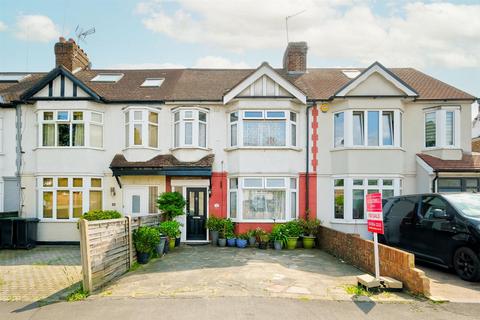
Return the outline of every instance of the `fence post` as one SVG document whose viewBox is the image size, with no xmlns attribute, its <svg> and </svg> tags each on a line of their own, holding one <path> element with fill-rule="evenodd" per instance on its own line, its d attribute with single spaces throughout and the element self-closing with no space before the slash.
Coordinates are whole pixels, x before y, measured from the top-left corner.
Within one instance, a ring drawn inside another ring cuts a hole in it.
<svg viewBox="0 0 480 320">
<path fill-rule="evenodd" d="M 132 221 L 131 216 L 126 216 L 127 230 L 128 234 L 128 238 L 129 264 L 129 268 L 131 268 L 133 264 L 133 253 L 134 251 L 132 229 Z"/>
<path fill-rule="evenodd" d="M 80 233 L 80 243 L 82 267 L 83 279 L 83 289 L 89 292 L 93 292 L 92 281 L 91 258 L 90 255 L 90 247 L 88 229 L 88 221 L 84 219 L 79 219 Z"/>
</svg>

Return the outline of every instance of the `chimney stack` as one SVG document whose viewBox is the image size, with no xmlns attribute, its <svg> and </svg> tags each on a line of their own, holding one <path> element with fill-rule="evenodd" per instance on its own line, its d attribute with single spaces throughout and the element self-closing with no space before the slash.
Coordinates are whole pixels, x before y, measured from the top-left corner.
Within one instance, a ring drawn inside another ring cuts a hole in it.
<svg viewBox="0 0 480 320">
<path fill-rule="evenodd" d="M 307 53 L 308 47 L 306 42 L 289 42 L 284 54 L 283 59 L 283 67 L 286 72 L 290 74 L 301 74 L 306 72 L 307 66 Z"/>
<path fill-rule="evenodd" d="M 67 69 L 72 72 L 78 69 L 86 69 L 90 68 L 90 62 L 87 55 L 75 42 L 71 37 L 67 42 L 64 37 L 60 37 L 58 42 L 55 45 L 54 49 L 56 61 L 56 67 L 63 65 Z"/>
</svg>

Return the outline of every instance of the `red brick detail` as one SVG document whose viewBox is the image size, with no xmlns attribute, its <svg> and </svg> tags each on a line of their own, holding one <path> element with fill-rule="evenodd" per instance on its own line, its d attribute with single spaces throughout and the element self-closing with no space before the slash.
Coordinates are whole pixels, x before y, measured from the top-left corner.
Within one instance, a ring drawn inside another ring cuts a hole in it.
<svg viewBox="0 0 480 320">
<path fill-rule="evenodd" d="M 209 216 L 222 217 L 226 218 L 227 216 L 227 172 L 212 172 L 211 181 L 211 192 L 209 200 Z"/>
<path fill-rule="evenodd" d="M 299 200 L 298 198 L 299 206 L 299 218 L 306 218 L 306 209 L 309 208 L 309 218 L 317 218 L 317 173 L 309 173 L 309 202 L 307 207 L 306 204 L 306 183 L 307 179 L 306 177 L 306 173 L 300 173 L 299 178 Z"/>
<path fill-rule="evenodd" d="M 317 170 L 318 162 L 318 139 L 319 139 L 317 130 L 318 128 L 318 115 L 319 113 L 317 105 L 312 106 L 312 121 L 311 126 L 312 130 L 311 137 L 311 141 L 312 145 L 311 150 L 306 151 L 309 152 L 311 151 L 311 165 L 314 172 L 318 171 Z"/>
<path fill-rule="evenodd" d="M 260 228 L 270 233 L 273 227 L 273 223 L 248 223 L 242 222 L 240 223 L 235 223 L 235 233 L 237 234 L 244 233 L 250 230 L 255 230 L 256 228 Z"/>
<path fill-rule="evenodd" d="M 78 68 L 85 69 L 89 69 L 90 63 L 87 54 L 77 45 L 73 39 L 70 38 L 67 42 L 64 37 L 60 37 L 59 42 L 56 43 L 54 49 L 56 61 L 56 67 L 63 66 L 70 71 L 73 71 Z"/>
<path fill-rule="evenodd" d="M 166 192 L 171 192 L 172 190 L 171 182 L 171 178 L 170 176 L 166 176 Z"/>
</svg>

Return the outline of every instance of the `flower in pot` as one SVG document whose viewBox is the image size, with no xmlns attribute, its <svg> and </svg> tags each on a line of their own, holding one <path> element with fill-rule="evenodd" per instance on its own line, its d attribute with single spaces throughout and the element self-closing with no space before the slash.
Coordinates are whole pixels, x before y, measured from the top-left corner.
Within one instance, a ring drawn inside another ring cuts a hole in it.
<svg viewBox="0 0 480 320">
<path fill-rule="evenodd" d="M 165 192 L 160 195 L 157 200 L 157 205 L 158 209 L 162 212 L 163 216 L 166 221 L 171 221 L 176 217 L 184 214 L 184 210 L 186 203 L 184 197 L 178 192 Z"/>
<path fill-rule="evenodd" d="M 246 248 L 249 236 L 247 233 L 243 233 L 238 235 L 236 240 L 236 244 L 238 248 Z"/>
<path fill-rule="evenodd" d="M 287 238 L 287 247 L 290 251 L 296 248 L 298 238 L 303 234 L 303 229 L 298 221 L 294 220 L 295 221 L 291 221 L 284 224 L 284 232 Z"/>
<path fill-rule="evenodd" d="M 145 226 L 141 227 L 134 231 L 133 236 L 134 243 L 137 253 L 137 259 L 138 263 L 143 264 L 147 263 L 150 259 L 150 255 L 154 252 L 156 246 L 160 241 L 160 234 L 157 228 Z"/>
<path fill-rule="evenodd" d="M 250 246 L 255 246 L 256 242 L 256 231 L 254 230 L 249 230 L 247 233 L 248 238 L 248 242 Z"/>
<path fill-rule="evenodd" d="M 174 221 L 165 221 L 161 223 L 159 229 L 161 233 L 167 235 L 169 239 L 169 250 L 173 250 L 175 247 L 175 243 L 176 239 L 180 234 L 180 229 L 181 225 L 182 224 L 177 221 L 173 220 Z"/>
<path fill-rule="evenodd" d="M 273 243 L 276 250 L 281 250 L 282 248 L 283 247 L 287 245 L 287 237 L 285 233 L 285 226 L 282 224 L 277 224 L 272 228 L 272 232 L 270 234 L 270 239 Z"/>
<path fill-rule="evenodd" d="M 315 240 L 318 233 L 318 230 L 321 224 L 321 221 L 317 219 L 311 219 L 309 220 L 302 220 L 301 223 L 303 230 L 303 247 L 307 249 L 309 249 L 313 248 L 315 244 Z"/>
<path fill-rule="evenodd" d="M 264 230 L 260 228 L 257 228 L 256 231 L 257 238 L 259 239 L 259 249 L 267 249 L 268 247 L 269 238 L 269 234 Z"/>
<path fill-rule="evenodd" d="M 210 237 L 211 243 L 212 245 L 216 245 L 218 241 L 219 237 L 219 233 L 221 230 L 223 226 L 223 220 L 222 218 L 214 217 L 209 217 L 207 220 L 206 224 L 206 228 L 210 231 Z"/>
</svg>

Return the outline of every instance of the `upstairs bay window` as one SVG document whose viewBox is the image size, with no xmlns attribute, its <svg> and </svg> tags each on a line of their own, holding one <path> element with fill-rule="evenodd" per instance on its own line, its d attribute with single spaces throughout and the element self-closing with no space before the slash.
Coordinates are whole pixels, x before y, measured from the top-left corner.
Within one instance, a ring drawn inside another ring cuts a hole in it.
<svg viewBox="0 0 480 320">
<path fill-rule="evenodd" d="M 174 148 L 185 148 L 192 147 L 207 148 L 207 112 L 203 110 L 189 109 L 181 109 L 174 112 L 174 128 L 173 132 L 174 140 Z"/>
<path fill-rule="evenodd" d="M 347 147 L 400 147 L 402 142 L 401 137 L 402 113 L 398 110 L 374 110 L 350 111 L 338 112 L 333 115 L 334 119 L 334 148 Z"/>
<path fill-rule="evenodd" d="M 238 177 L 229 179 L 229 217 L 238 221 L 286 221 L 297 218 L 297 178 L 281 177 Z"/>
<path fill-rule="evenodd" d="M 84 147 L 103 148 L 103 113 L 91 111 L 41 111 L 39 115 L 40 128 L 39 133 L 40 146 L 45 147 Z"/>
<path fill-rule="evenodd" d="M 284 111 L 256 110 L 251 110 L 247 111 L 234 112 L 230 114 L 230 147 L 280 147 L 297 146 L 297 116 L 296 112 Z"/>
<path fill-rule="evenodd" d="M 424 115 L 424 146 L 427 148 L 441 148 L 458 147 L 459 143 L 460 125 L 460 109 L 456 107 L 444 107 L 426 111 Z"/>
<path fill-rule="evenodd" d="M 143 147 L 158 148 L 158 136 L 159 116 L 157 111 L 149 109 L 130 108 L 125 111 L 125 142 L 126 147 Z"/>
</svg>

